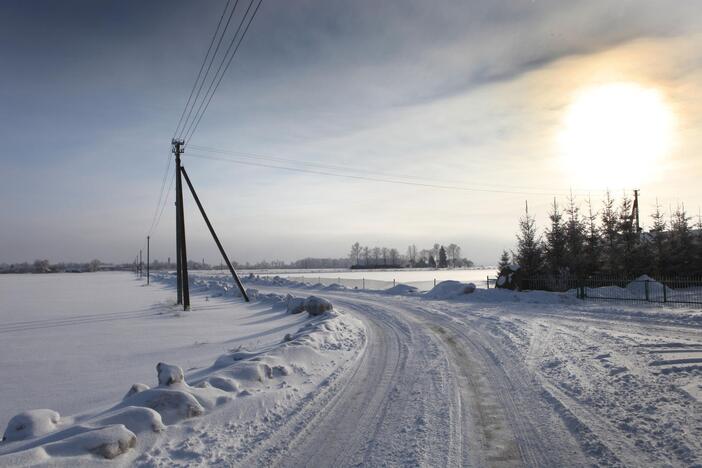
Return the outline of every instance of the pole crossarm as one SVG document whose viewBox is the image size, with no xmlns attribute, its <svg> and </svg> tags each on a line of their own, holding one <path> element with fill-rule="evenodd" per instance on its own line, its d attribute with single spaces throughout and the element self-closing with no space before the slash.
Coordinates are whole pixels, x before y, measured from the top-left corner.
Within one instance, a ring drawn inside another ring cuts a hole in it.
<svg viewBox="0 0 702 468">
<path fill-rule="evenodd" d="M 204 209 L 194 188 L 184 167 L 180 165 L 180 169 L 199 209 L 208 228 L 219 250 L 231 273 L 245 301 L 250 303 L 250 300 L 246 292 L 225 251 L 215 232 L 211 223 Z"/>
</svg>

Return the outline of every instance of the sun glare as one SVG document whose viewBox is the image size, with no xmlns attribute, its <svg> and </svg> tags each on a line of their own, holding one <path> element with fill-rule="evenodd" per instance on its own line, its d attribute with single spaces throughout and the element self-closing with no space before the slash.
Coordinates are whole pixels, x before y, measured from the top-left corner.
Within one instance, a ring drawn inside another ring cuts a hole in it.
<svg viewBox="0 0 702 468">
<path fill-rule="evenodd" d="M 584 89 L 575 96 L 565 115 L 561 132 L 558 136 L 558 145 L 567 170 L 580 185 L 591 187 L 607 187 L 615 189 L 639 184 L 651 178 L 659 168 L 659 164 L 672 148 L 674 137 L 674 115 L 659 91 L 653 88 L 647 88 L 634 83 L 614 83 Z"/>
</svg>

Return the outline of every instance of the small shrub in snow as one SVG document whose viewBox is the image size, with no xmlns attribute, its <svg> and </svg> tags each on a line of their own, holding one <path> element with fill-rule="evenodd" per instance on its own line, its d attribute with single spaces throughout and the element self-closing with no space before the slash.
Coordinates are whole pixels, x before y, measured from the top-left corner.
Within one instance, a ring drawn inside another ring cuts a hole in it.
<svg viewBox="0 0 702 468">
<path fill-rule="evenodd" d="M 184 377 L 182 369 L 178 366 L 166 364 L 167 363 L 159 362 L 157 366 L 158 381 L 160 386 L 168 386 L 175 383 L 180 383 L 184 381 Z"/>
<path fill-rule="evenodd" d="M 55 430 L 60 419 L 59 413 L 49 409 L 37 409 L 24 412 L 16 415 L 9 422 L 3 437 L 3 441 L 16 441 L 23 440 L 40 436 Z"/>
<path fill-rule="evenodd" d="M 219 376 L 213 376 L 208 379 L 210 385 L 223 391 L 236 393 L 240 391 L 239 385 L 236 381 L 230 378 Z"/>
<path fill-rule="evenodd" d="M 309 296 L 304 303 L 304 309 L 312 316 L 316 316 L 321 315 L 325 312 L 333 310 L 332 303 L 325 299 L 315 296 Z"/>
</svg>

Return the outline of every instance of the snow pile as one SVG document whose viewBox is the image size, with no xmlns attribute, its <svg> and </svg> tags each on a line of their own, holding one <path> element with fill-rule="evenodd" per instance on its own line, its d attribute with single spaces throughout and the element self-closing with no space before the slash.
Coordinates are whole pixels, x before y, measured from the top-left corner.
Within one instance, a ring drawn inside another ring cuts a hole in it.
<svg viewBox="0 0 702 468">
<path fill-rule="evenodd" d="M 424 294 L 425 298 L 442 300 L 443 299 L 453 299 L 464 295 L 473 293 L 477 287 L 472 283 L 462 283 L 458 281 L 448 280 L 439 283 L 431 290 Z"/>
<path fill-rule="evenodd" d="M 10 442 L 17 441 L 40 436 L 55 430 L 60 420 L 60 416 L 58 412 L 47 409 L 37 409 L 18 414 L 11 419 L 3 436 L 2 440 Z"/>
<path fill-rule="evenodd" d="M 647 298 L 650 300 L 662 301 L 665 297 L 670 298 L 674 292 L 671 289 L 647 275 L 642 275 L 626 285 L 626 290 L 630 293 L 633 298 L 638 298 L 642 299 Z"/>
<path fill-rule="evenodd" d="M 358 356 L 365 342 L 363 327 L 358 320 L 334 310 L 329 300 L 313 296 L 303 299 L 273 294 L 257 294 L 259 303 L 275 307 L 301 304 L 310 316 L 302 318 L 297 332 L 289 334 L 283 342 L 255 351 L 235 349 L 219 357 L 211 366 L 185 374 L 179 365 L 160 362 L 156 365 L 157 386 L 152 388 L 142 382 L 132 385 L 122 400 L 107 410 L 62 419 L 57 412 L 46 409 L 29 411 L 17 415 L 10 420 L 0 447 L 0 466 L 45 463 L 73 466 L 82 464 L 92 465 L 99 459 L 124 458 L 122 463 L 131 464 L 139 454 L 133 448 L 143 453 L 139 460 L 160 458 L 160 448 L 148 456 L 144 453 L 164 438 L 159 436 L 168 427 L 169 434 L 179 431 L 188 420 L 226 411 L 230 420 L 246 422 L 246 418 L 259 418 L 259 408 L 271 406 L 282 413 L 294 411 L 295 405 L 315 394 L 319 385 L 336 375 L 350 362 Z M 258 423 L 264 426 L 271 423 L 264 414 Z"/>
<path fill-rule="evenodd" d="M 404 284 L 398 284 L 394 286 L 383 291 L 384 293 L 392 295 L 402 295 L 415 294 L 418 292 L 418 288 Z"/>
</svg>

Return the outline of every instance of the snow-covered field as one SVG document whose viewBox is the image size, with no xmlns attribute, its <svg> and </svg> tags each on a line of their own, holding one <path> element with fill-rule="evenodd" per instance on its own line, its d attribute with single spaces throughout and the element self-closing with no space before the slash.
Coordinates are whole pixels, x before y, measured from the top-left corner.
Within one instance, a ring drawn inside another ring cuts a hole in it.
<svg viewBox="0 0 702 468">
<path fill-rule="evenodd" d="M 193 274 L 193 312 L 179 313 L 172 306 L 172 278 L 166 276 L 146 289 L 130 274 L 58 275 L 0 277 L 0 316 L 3 320 L 0 362 L 0 421 L 4 426 L 15 413 L 34 408 L 49 408 L 62 414 L 57 428 L 50 413 L 30 413 L 49 433 L 36 439 L 0 444 L 0 465 L 46 461 L 67 465 L 99 463 L 101 453 L 85 453 L 85 448 L 106 441 L 122 441 L 126 451 L 109 463 L 155 466 L 197 465 L 280 466 L 384 465 L 425 466 L 593 466 L 695 466 L 702 463 L 702 312 L 698 309 L 668 308 L 582 302 L 570 295 L 474 289 L 458 283 L 444 284 L 425 295 L 399 285 L 389 292 L 349 290 L 338 286 L 311 286 L 280 279 L 247 279 L 246 286 L 260 291 L 252 305 L 240 304 L 226 275 Z M 314 294 L 332 301 L 336 312 L 317 317 L 287 312 L 286 294 L 301 298 Z M 178 391 L 196 399 L 195 410 L 179 417 L 148 400 Z M 125 405 L 157 407 L 166 428 L 157 434 L 136 424 L 151 414 L 122 414 Z M 155 365 L 161 361 L 183 367 L 187 384 L 179 382 L 177 370 L 162 366 L 162 385 L 157 387 Z M 135 381 L 155 388 L 121 400 Z M 135 441 L 116 427 L 126 421 Z"/>
</svg>

